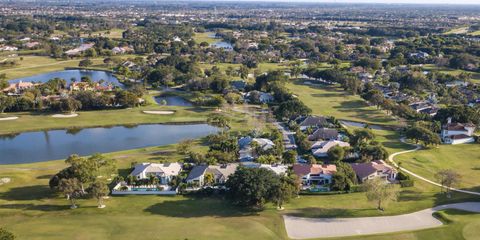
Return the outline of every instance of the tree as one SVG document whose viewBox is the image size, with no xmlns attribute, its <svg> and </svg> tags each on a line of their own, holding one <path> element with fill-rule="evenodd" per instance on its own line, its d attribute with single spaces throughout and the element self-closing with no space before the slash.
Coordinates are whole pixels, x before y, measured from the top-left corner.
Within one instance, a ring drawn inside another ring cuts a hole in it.
<svg viewBox="0 0 480 240">
<path fill-rule="evenodd" d="M 262 156 L 258 157 L 256 161 L 259 163 L 264 164 L 273 164 L 278 162 L 278 160 L 275 156 L 271 155 L 260 155 Z"/>
<path fill-rule="evenodd" d="M 291 75 L 292 77 L 296 78 L 301 74 L 302 70 L 299 66 L 294 66 L 290 69 Z"/>
<path fill-rule="evenodd" d="M 138 105 L 139 103 L 138 97 L 134 94 L 131 92 L 123 90 L 119 91 L 117 91 L 115 95 L 115 99 L 117 103 L 118 104 L 123 107 L 134 107 Z"/>
<path fill-rule="evenodd" d="M 213 114 L 207 118 L 207 123 L 211 125 L 222 129 L 222 131 L 229 127 L 229 120 L 224 116 L 220 114 Z"/>
<path fill-rule="evenodd" d="M 345 151 L 343 147 L 337 145 L 329 149 L 327 153 L 329 160 L 336 162 L 338 162 L 344 159 L 345 153 Z"/>
<path fill-rule="evenodd" d="M 398 196 L 398 191 L 394 185 L 387 183 L 384 179 L 380 178 L 374 178 L 367 181 L 363 184 L 368 201 L 372 201 L 377 203 L 377 209 L 383 211 L 384 209 L 381 204 L 396 200 Z"/>
<path fill-rule="evenodd" d="M 68 157 L 65 161 L 65 163 L 70 164 L 70 166 L 73 172 L 73 178 L 80 182 L 79 183 L 82 193 L 85 193 L 85 189 L 84 184 L 92 181 L 96 178 L 94 166 L 95 168 L 95 166 L 86 161 L 86 159 L 79 156 L 80 155 L 73 154 Z"/>
<path fill-rule="evenodd" d="M 73 113 L 77 110 L 81 108 L 82 106 L 81 102 L 73 98 L 69 97 L 65 98 L 62 98 L 60 101 L 60 110 L 63 112 L 68 112 Z"/>
<path fill-rule="evenodd" d="M 435 177 L 442 187 L 441 186 L 441 190 L 443 193 L 444 188 L 448 198 L 452 197 L 451 196 L 451 188 L 455 186 L 459 183 L 461 179 L 461 175 L 459 174 L 455 171 L 451 169 L 445 169 L 438 171 L 435 175 Z"/>
<path fill-rule="evenodd" d="M 275 187 L 274 186 L 272 197 L 272 202 L 277 205 L 278 210 L 283 210 L 283 205 L 284 203 L 289 201 L 292 197 L 298 194 L 300 184 L 298 184 L 296 180 L 296 176 L 291 177 L 287 176 L 281 176 L 280 179 L 280 185 Z"/>
<path fill-rule="evenodd" d="M 1 95 L 0 96 L 0 113 L 4 113 L 5 110 L 11 107 L 14 103 L 14 98 L 9 96 Z"/>
<path fill-rule="evenodd" d="M 3 73 L 4 74 L 0 74 L 0 90 L 1 90 L 5 89 L 9 87 L 9 84 L 7 80 L 2 78 L 2 76 L 6 75 Z"/>
<path fill-rule="evenodd" d="M 236 172 L 229 177 L 226 183 L 227 193 L 228 198 L 231 199 L 232 203 L 236 205 L 247 207 L 263 208 L 264 204 L 268 202 L 272 202 L 274 194 L 276 194 L 277 189 L 281 184 L 280 177 L 270 170 L 263 168 L 249 168 L 241 167 L 236 170 Z"/>
<path fill-rule="evenodd" d="M 214 173 L 209 172 L 205 173 L 204 178 L 204 184 L 208 186 L 212 185 L 215 181 L 215 179 L 213 174 Z"/>
<path fill-rule="evenodd" d="M 294 99 L 288 100 L 280 103 L 278 107 L 275 111 L 275 115 L 276 115 L 278 119 L 282 120 L 295 118 L 299 116 L 304 116 L 310 114 L 312 110 L 301 101 L 295 98 Z"/>
<path fill-rule="evenodd" d="M 178 153 L 183 154 L 188 154 L 191 150 L 192 145 L 194 140 L 190 139 L 185 139 L 187 140 L 183 140 L 178 143 L 176 149 Z"/>
<path fill-rule="evenodd" d="M 352 137 L 351 138 L 351 143 L 356 146 L 362 143 L 364 143 L 374 139 L 375 137 L 375 135 L 370 129 L 364 128 L 360 129 L 355 129 Z"/>
<path fill-rule="evenodd" d="M 77 208 L 76 203 L 76 198 L 82 194 L 80 194 L 81 190 L 80 182 L 78 179 L 74 178 L 71 178 L 67 179 L 63 179 L 61 180 L 59 185 L 59 189 L 66 197 L 71 203 L 71 208 L 73 209 Z"/>
<path fill-rule="evenodd" d="M 286 164 L 294 164 L 296 162 L 297 158 L 297 152 L 293 150 L 288 150 L 290 151 L 285 151 L 282 155 L 283 163 Z"/>
<path fill-rule="evenodd" d="M 409 139 L 414 140 L 416 144 L 418 144 L 420 140 L 422 142 L 424 146 L 432 145 L 436 145 L 440 144 L 441 141 L 439 136 L 433 132 L 426 128 L 419 126 L 416 123 L 415 125 L 407 129 L 406 133 L 406 138 Z"/>
<path fill-rule="evenodd" d="M 247 79 L 249 71 L 249 68 L 244 65 L 241 65 L 238 71 L 241 78 L 243 79 Z"/>
<path fill-rule="evenodd" d="M 84 158 L 74 154 L 68 157 L 65 162 L 70 165 L 71 175 L 66 178 L 76 178 L 80 183 L 81 192 L 85 194 L 85 188 L 84 186 L 93 182 L 100 176 L 108 176 L 115 172 L 116 168 L 115 160 L 106 157 L 101 154 L 94 154 L 88 158 Z"/>
<path fill-rule="evenodd" d="M 90 59 L 83 59 L 85 60 L 81 60 L 79 63 L 79 67 L 88 67 L 94 64 L 93 63 Z"/>
<path fill-rule="evenodd" d="M 332 180 L 333 181 L 331 187 L 333 190 L 342 191 L 346 191 L 350 190 L 353 185 L 357 184 L 357 177 L 350 164 L 342 162 L 339 162 L 335 165 L 337 165 L 337 172 L 333 175 Z"/>
<path fill-rule="evenodd" d="M 105 208 L 104 201 L 104 197 L 108 195 L 109 193 L 109 189 L 107 185 L 105 182 L 97 180 L 91 186 L 90 194 L 96 199 L 98 204 L 98 208 Z"/>
<path fill-rule="evenodd" d="M 13 240 L 15 239 L 15 235 L 12 233 L 2 228 L 0 228 L 0 240 Z"/>
</svg>

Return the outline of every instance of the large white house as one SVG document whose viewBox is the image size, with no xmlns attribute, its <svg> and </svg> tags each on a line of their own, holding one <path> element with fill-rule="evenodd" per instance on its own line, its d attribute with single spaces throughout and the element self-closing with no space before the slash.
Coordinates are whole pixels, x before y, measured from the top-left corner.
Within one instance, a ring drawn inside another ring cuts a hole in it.
<svg viewBox="0 0 480 240">
<path fill-rule="evenodd" d="M 468 124 L 460 123 L 452 123 L 450 118 L 449 117 L 448 121 L 449 122 L 442 127 L 441 137 L 444 143 L 449 144 L 457 144 L 470 143 L 475 141 L 473 135 L 476 128 L 477 127 L 473 124 L 467 123 Z"/>
<path fill-rule="evenodd" d="M 136 165 L 130 175 L 134 176 L 138 179 L 148 179 L 151 175 L 158 177 L 159 183 L 163 185 L 167 184 L 171 181 L 173 177 L 178 175 L 182 169 L 182 164 L 178 163 L 141 163 Z"/>
</svg>

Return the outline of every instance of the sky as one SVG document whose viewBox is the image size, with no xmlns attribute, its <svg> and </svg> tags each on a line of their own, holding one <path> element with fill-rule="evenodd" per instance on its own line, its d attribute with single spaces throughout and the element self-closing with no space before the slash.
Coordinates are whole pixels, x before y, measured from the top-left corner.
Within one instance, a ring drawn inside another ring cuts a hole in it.
<svg viewBox="0 0 480 240">
<path fill-rule="evenodd" d="M 260 1 L 265 2 L 269 1 L 274 2 L 327 2 L 348 3 L 388 3 L 397 4 L 401 3 L 412 4 L 476 4 L 480 5 L 480 0 L 235 0 L 238 1 Z"/>
</svg>

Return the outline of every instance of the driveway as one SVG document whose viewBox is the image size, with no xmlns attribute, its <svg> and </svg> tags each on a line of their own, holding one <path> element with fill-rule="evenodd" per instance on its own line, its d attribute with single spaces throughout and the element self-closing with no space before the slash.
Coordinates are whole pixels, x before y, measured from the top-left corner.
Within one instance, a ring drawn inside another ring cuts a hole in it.
<svg viewBox="0 0 480 240">
<path fill-rule="evenodd" d="M 467 211 L 480 213 L 480 202 L 464 202 L 466 203 L 449 204 L 439 206 L 408 214 L 393 216 L 372 217 L 352 218 L 303 218 L 288 216 L 284 215 L 284 219 L 288 236 L 293 239 L 323 238 L 330 237 L 355 236 L 360 235 L 379 234 L 403 231 L 410 231 L 441 226 L 443 223 L 432 216 L 434 212 L 445 209 L 457 209 Z"/>
</svg>

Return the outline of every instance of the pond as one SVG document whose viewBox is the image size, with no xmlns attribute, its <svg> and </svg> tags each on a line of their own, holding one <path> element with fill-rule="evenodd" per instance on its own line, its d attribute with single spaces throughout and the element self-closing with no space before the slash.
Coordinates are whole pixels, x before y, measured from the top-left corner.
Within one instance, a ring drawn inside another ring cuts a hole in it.
<svg viewBox="0 0 480 240">
<path fill-rule="evenodd" d="M 88 155 L 99 152 L 104 153 L 153 146 L 162 146 L 176 143 L 186 139 L 194 139 L 203 137 L 218 131 L 215 127 L 205 124 L 170 125 L 162 124 L 146 124 L 148 125 L 128 126 L 102 127 L 73 130 L 56 130 L 33 132 L 27 132 L 16 135 L 9 136 L 9 135 L 0 136 L 0 164 L 11 164 L 39 162 L 67 158 L 70 154 Z"/>
<path fill-rule="evenodd" d="M 232 51 L 233 49 L 233 45 L 227 42 L 223 41 L 219 41 L 219 42 L 212 43 L 211 45 L 216 48 L 221 48 L 228 51 Z"/>
<path fill-rule="evenodd" d="M 230 43 L 223 41 L 218 41 L 213 43 L 210 45 L 216 48 L 221 48 L 228 51 L 232 51 L 233 49 L 233 45 Z M 222 38 L 217 38 L 216 33 L 211 33 L 207 36 L 210 38 L 216 39 L 220 39 Z"/>
<path fill-rule="evenodd" d="M 155 101 L 159 104 L 161 105 L 164 100 L 166 101 L 166 106 L 176 106 L 189 107 L 193 106 L 193 104 L 187 100 L 179 96 L 157 96 L 159 97 L 155 97 Z"/>
<path fill-rule="evenodd" d="M 66 80 L 68 85 L 73 77 L 76 81 L 80 81 L 82 77 L 90 77 L 94 81 L 105 80 L 105 83 L 110 83 L 116 86 L 123 86 L 118 80 L 112 73 L 104 71 L 92 70 L 64 70 L 62 71 L 57 71 L 26 77 L 14 79 L 8 82 L 14 83 L 21 82 L 19 81 L 26 82 L 41 82 L 43 83 L 54 78 L 60 78 Z"/>
</svg>

